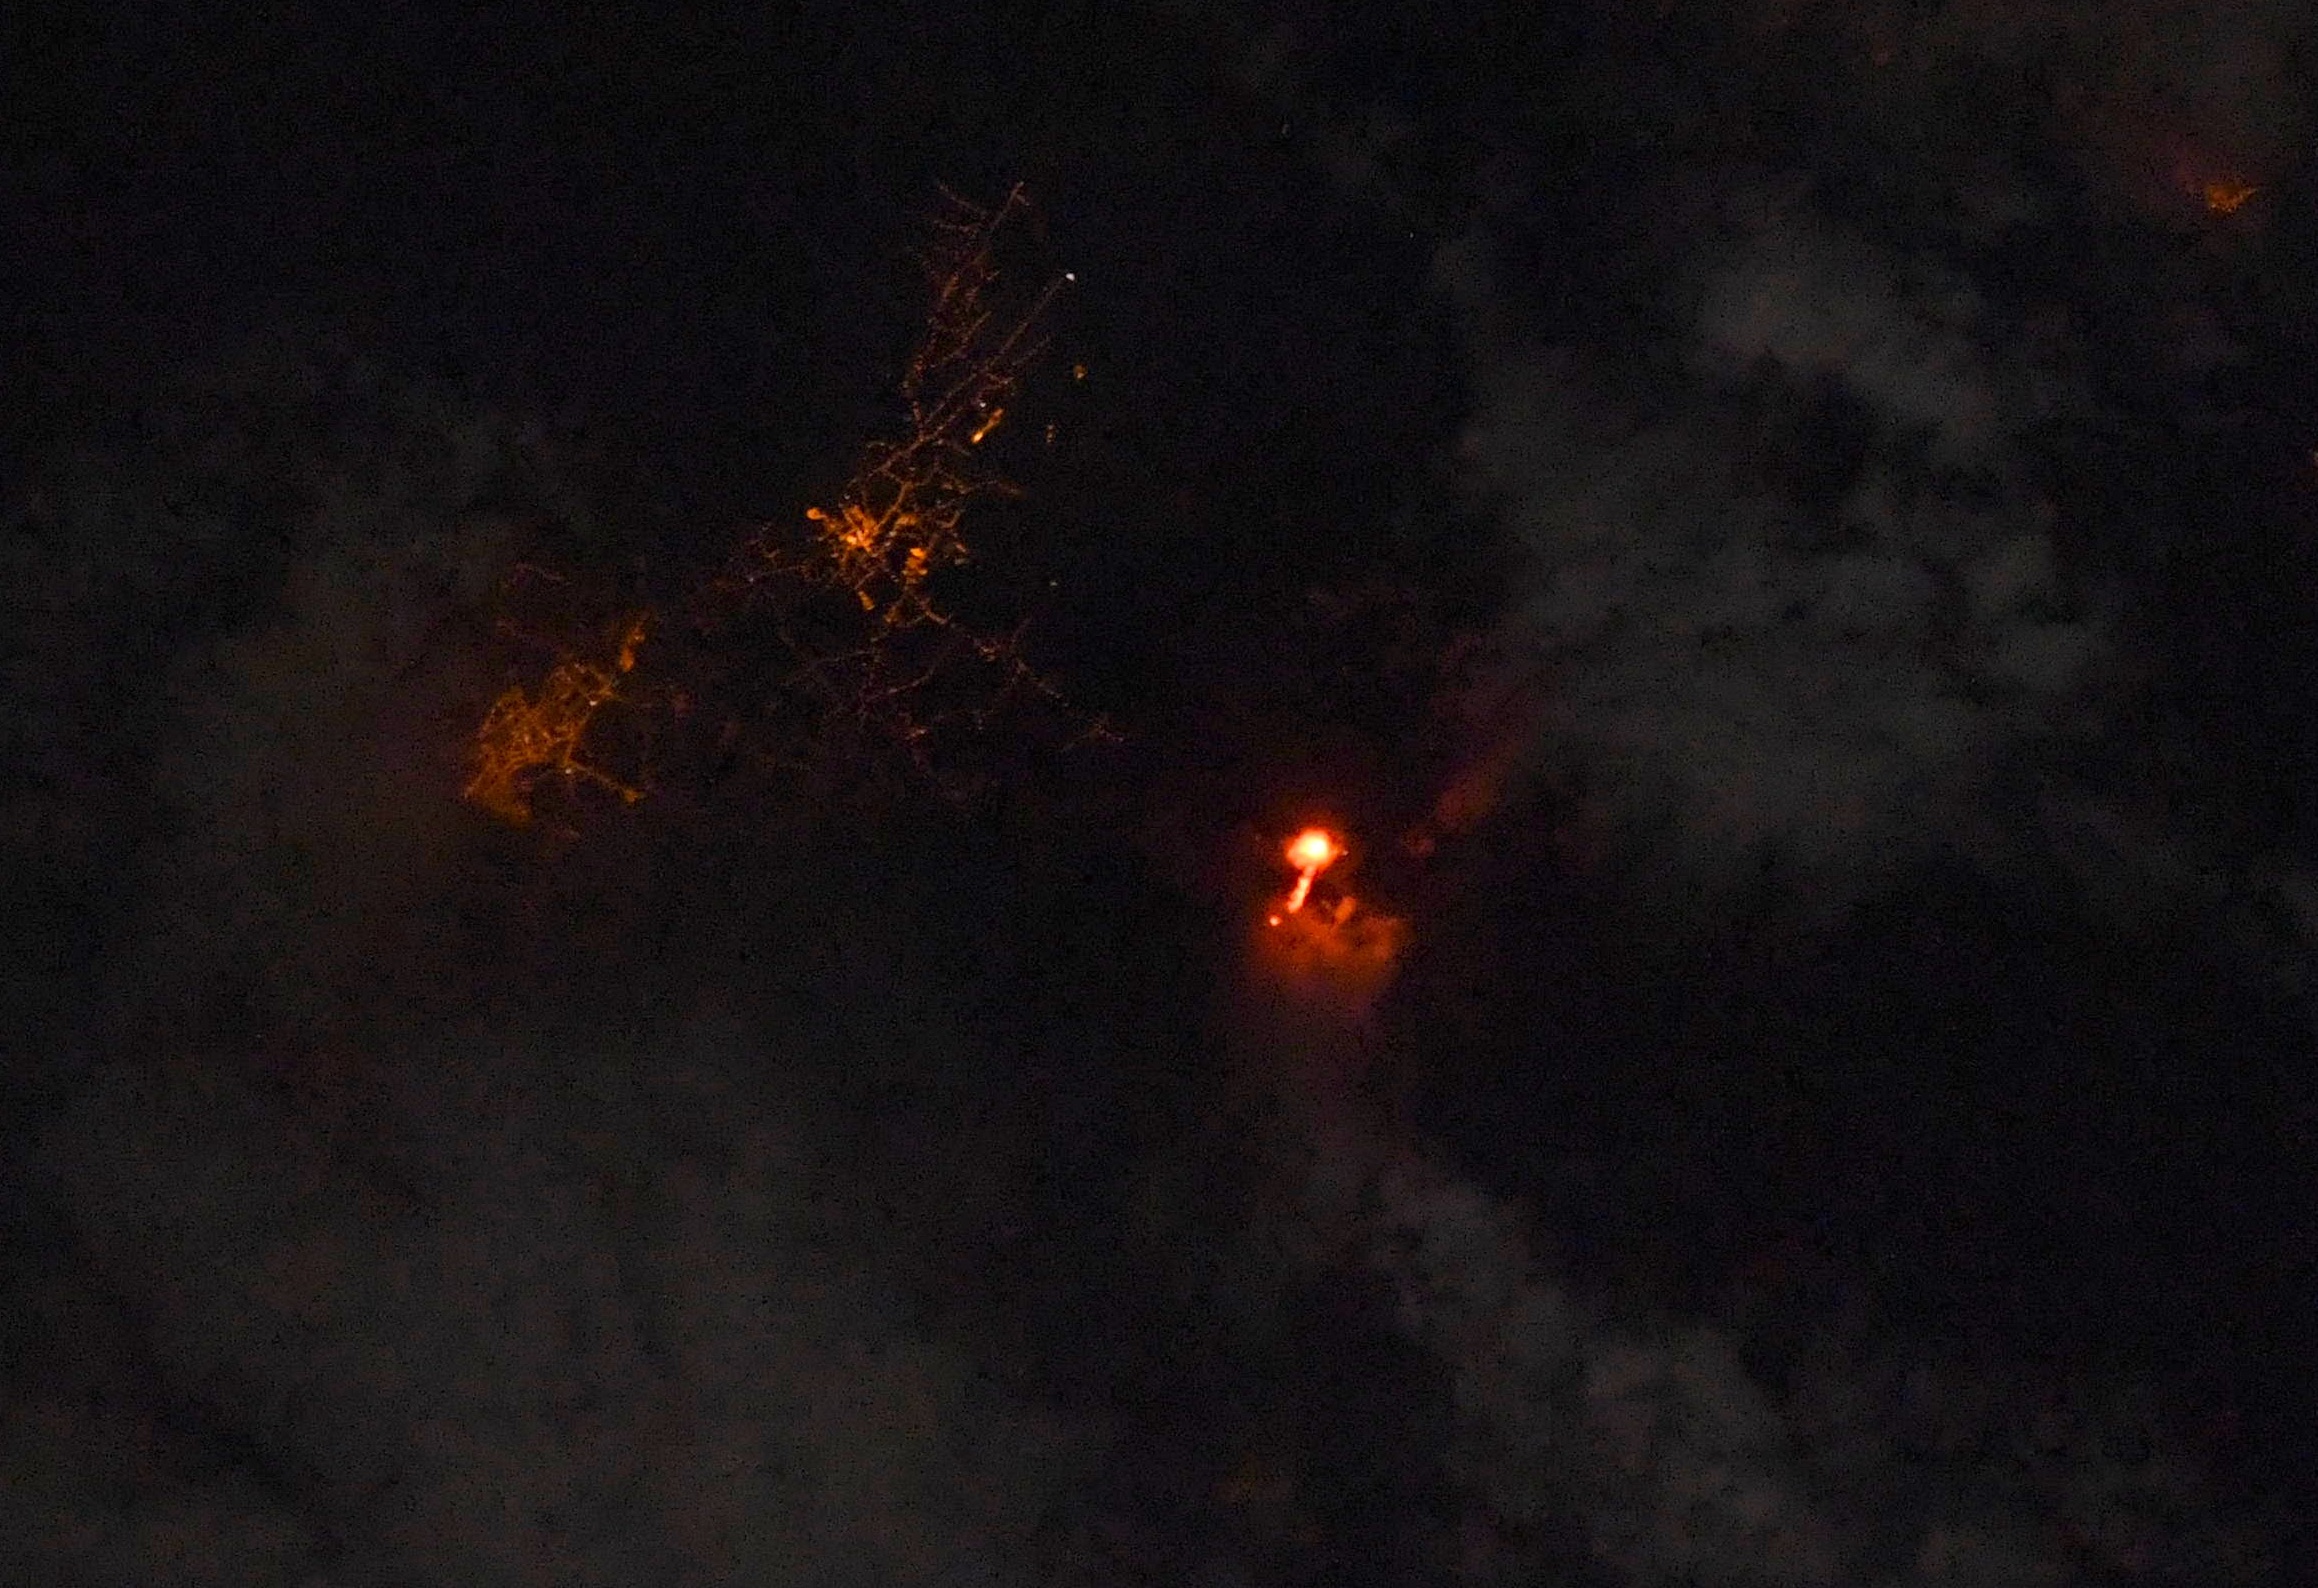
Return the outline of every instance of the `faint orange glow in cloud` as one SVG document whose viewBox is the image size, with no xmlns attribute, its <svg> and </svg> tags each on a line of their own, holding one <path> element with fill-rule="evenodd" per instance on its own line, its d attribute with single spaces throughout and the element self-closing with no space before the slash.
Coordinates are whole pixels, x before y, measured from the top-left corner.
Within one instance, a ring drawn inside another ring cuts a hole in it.
<svg viewBox="0 0 2318 1588">
<path fill-rule="evenodd" d="M 2212 178 L 2203 183 L 2202 194 L 2208 212 L 2220 215 L 2234 214 L 2250 199 L 2261 191 L 2261 187 L 2231 178 Z"/>
</svg>

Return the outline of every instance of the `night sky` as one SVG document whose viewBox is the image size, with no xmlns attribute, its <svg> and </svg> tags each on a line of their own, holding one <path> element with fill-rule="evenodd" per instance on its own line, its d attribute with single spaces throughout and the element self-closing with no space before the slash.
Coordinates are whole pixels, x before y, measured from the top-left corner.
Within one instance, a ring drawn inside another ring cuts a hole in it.
<svg viewBox="0 0 2318 1588">
<path fill-rule="evenodd" d="M 0 1582 L 380 1588 L 444 1584 L 2294 1584 L 2318 1565 L 2318 186 L 2313 19 L 2288 0 L 1583 0 L 1535 7 L 983 3 L 732 8 L 20 7 L 0 22 L 0 757 L 9 936 L 0 964 Z M 949 447 L 962 560 L 837 578 L 842 507 L 913 468 L 910 438 Z M 546 700 L 561 666 L 602 669 L 569 774 L 540 758 L 493 810 L 476 760 L 493 702 Z M 1289 841 L 1313 826 L 1341 847 L 1293 912 Z M 925 370 L 986 381 L 949 431 L 927 420 Z M 990 268 L 971 323 L 929 292 Z"/>
</svg>

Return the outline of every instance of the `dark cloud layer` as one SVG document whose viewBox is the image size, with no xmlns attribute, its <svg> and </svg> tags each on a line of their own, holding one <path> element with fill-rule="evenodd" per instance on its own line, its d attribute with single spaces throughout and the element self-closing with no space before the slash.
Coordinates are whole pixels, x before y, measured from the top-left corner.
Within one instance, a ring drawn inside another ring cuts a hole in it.
<svg viewBox="0 0 2318 1588">
<path fill-rule="evenodd" d="M 1836 244 L 1793 216 L 1771 215 L 1708 282 L 1700 312 L 1702 389 L 1676 403 L 1619 393 L 1582 358 L 1504 344 L 1490 299 L 1501 291 L 1469 246 L 1443 261 L 1450 291 L 1468 300 L 1477 399 L 1461 451 L 1471 487 L 1496 503 L 1534 561 L 1537 583 L 1505 634 L 1546 702 L 1534 757 L 1561 761 L 1560 779 L 1579 784 L 1602 843 L 1667 845 L 1652 859 L 1670 910 L 1720 909 L 1768 866 L 1816 912 L 1833 912 L 1878 888 L 1912 850 L 1976 842 L 1994 775 L 2044 741 L 2097 730 L 2085 703 L 2097 694 L 2111 647 L 2100 591 L 2071 588 L 2006 445 L 2030 417 L 2005 415 L 2011 393 L 1974 347 L 1955 287 L 1903 287 L 1899 262 Z M 1797 500 L 1748 465 L 1767 444 L 1763 409 L 1814 389 L 1857 404 L 1862 444 L 1836 501 Z"/>
<path fill-rule="evenodd" d="M 1603 4 L 1509 19 L 1478 9 L 891 7 L 533 36 L 508 23 L 366 22 L 334 48 L 216 25 L 169 62 L 99 26 L 41 43 L 37 156 L 9 169 L 17 240 L 45 239 L 13 301 L 4 521 L 10 934 L 0 1578 L 99 1583 L 1154 1583 L 2291 1581 L 2308 1527 L 2309 948 L 2306 656 L 2310 390 L 2292 373 L 2312 292 L 2302 14 L 2295 8 Z M 748 525 L 801 512 L 884 422 L 918 310 L 907 255 L 937 179 L 980 194 L 1027 174 L 1043 199 L 1025 267 L 1081 277 L 1001 456 L 1027 494 L 986 508 L 960 600 L 1014 618 L 1073 702 L 1114 714 L 1125 745 L 1064 756 L 997 743 L 997 792 L 961 806 L 859 747 L 769 778 L 697 725 L 734 699 L 709 642 L 652 687 L 705 699 L 624 745 L 652 764 L 636 810 L 583 796 L 521 833 L 459 802 L 469 733 L 494 695 L 622 603 L 669 602 Z M 1352 843 L 1311 915 L 1265 929 L 1286 832 L 1325 818 Z M 564 630 L 510 632 L 516 570 L 569 593 Z"/>
</svg>

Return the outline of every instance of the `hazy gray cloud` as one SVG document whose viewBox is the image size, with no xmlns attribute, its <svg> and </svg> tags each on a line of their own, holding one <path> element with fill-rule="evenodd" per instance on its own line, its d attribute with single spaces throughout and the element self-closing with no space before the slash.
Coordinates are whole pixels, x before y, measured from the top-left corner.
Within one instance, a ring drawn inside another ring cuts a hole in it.
<svg viewBox="0 0 2318 1588">
<path fill-rule="evenodd" d="M 142 902 L 112 951 L 113 1053 L 45 1132 L 37 1169 L 80 1279 L 56 1283 L 123 1328 L 119 1358 L 85 1362 L 86 1392 L 18 1379 L 0 1386 L 12 1454 L 98 1482 L 130 1460 L 115 1445 L 173 1404 L 201 1432 L 149 1458 L 150 1476 L 117 1501 L 68 1479 L 9 1500 L 11 1580 L 286 1584 L 1030 1581 L 1037 1541 L 1101 1451 L 1098 1437 L 999 1385 L 989 1361 L 917 1322 L 873 1171 L 841 1144 L 856 1121 L 814 1081 L 963 1040 L 892 964 L 851 977 L 813 960 L 811 1018 L 767 1019 L 761 975 L 729 997 L 714 971 L 673 968 L 670 1001 L 610 1032 L 575 1014 L 592 950 L 634 970 L 650 956 L 619 942 L 639 903 L 610 877 L 538 847 L 510 875 L 496 831 L 458 800 L 476 717 L 501 684 L 494 595 L 532 518 L 586 512 L 531 428 L 288 339 L 200 369 L 159 415 L 159 438 L 108 460 L 112 489 L 73 504 L 101 544 L 166 562 L 260 500 L 286 566 L 246 571 L 259 597 L 189 629 L 140 682 L 150 709 L 117 730 L 148 768 L 159 816 L 126 881 Z M 802 873 L 791 880 L 824 948 L 845 884 Z M 71 1342 L 31 1329 L 38 1352 L 69 1353 Z"/>
<path fill-rule="evenodd" d="M 1973 334 L 1978 305 L 1967 284 L 1920 269 L 1912 271 L 1882 251 L 1842 237 L 1789 207 L 1765 204 L 1753 214 L 1738 255 L 1713 269 L 1698 316 L 1706 363 L 1735 373 L 1766 359 L 1792 378 L 1833 376 L 1897 427 L 1921 427 L 1933 434 L 1936 458 L 1959 467 L 1999 462 L 1998 450 L 2014 424 Z"/>
<path fill-rule="evenodd" d="M 2006 447 L 2037 391 L 1979 345 L 1969 290 L 1788 210 L 1754 213 L 1732 257 L 1705 272 L 1698 317 L 1699 388 L 1678 397 L 1634 398 L 1591 356 L 1526 345 L 1506 329 L 1517 284 L 1497 281 L 1477 237 L 1446 251 L 1439 274 L 1464 323 L 1475 397 L 1461 452 L 1467 486 L 1502 512 L 1530 561 L 1525 596 L 1504 637 L 1537 702 L 1527 769 L 1577 794 L 1596 857 L 1631 869 L 1655 908 L 1675 897 L 1709 910 L 1772 866 L 1806 909 L 1838 910 L 1925 846 L 1966 840 L 1978 826 L 1987 777 L 2009 756 L 2085 724 L 2084 703 L 2114 645 L 2097 593 L 2073 587 L 2057 564 L 2045 511 L 2017 482 Z M 1835 510 L 1782 495 L 1751 462 L 1769 438 L 1754 403 L 1766 381 L 1775 389 L 1834 384 L 1871 416 L 1864 460 Z"/>
<path fill-rule="evenodd" d="M 613 1060 L 640 1071 L 625 1104 L 564 1090 L 588 1056 L 489 1020 L 446 1035 L 380 1090 L 353 1129 L 372 1136 L 417 1193 L 413 1203 L 218 1060 L 118 1071 L 91 1087 L 50 1141 L 49 1162 L 100 1282 L 148 1319 L 148 1345 L 171 1384 L 244 1441 L 293 1507 L 281 1528 L 320 1529 L 346 1542 L 331 1582 L 558 1583 L 1029 1580 L 1028 1543 L 1090 1453 L 1084 1433 L 998 1388 L 967 1354 L 912 1325 L 873 1231 L 855 1221 L 858 1168 L 815 1144 L 816 1105 L 767 1084 L 769 1033 L 709 1019 Z"/>
<path fill-rule="evenodd" d="M 1618 1295 L 1580 1289 L 1553 1258 L 1531 1208 L 1474 1184 L 1346 1102 L 1323 1078 L 1357 1067 L 1368 1043 L 1357 1001 L 1336 1002 L 1310 977 L 1287 972 L 1242 994 L 1235 1024 L 1240 1061 L 1276 1092 L 1258 1152 L 1278 1172 L 1223 1262 L 1239 1303 L 1265 1307 L 1307 1273 L 1364 1272 L 1380 1283 L 1390 1324 L 1422 1351 L 1451 1410 L 1437 1459 L 1458 1506 L 1441 1564 L 1472 1583 L 1552 1581 L 1605 1567 L 1634 1584 L 2071 1582 L 2083 1571 L 2175 1572 L 2190 1580 L 2266 1581 L 2273 1542 L 2258 1525 L 2218 1510 L 2194 1430 L 2211 1412 L 2182 1390 L 2099 1374 L 2041 1383 L 2031 1367 L 1992 1370 L 1891 1331 L 1862 1340 L 1832 1319 L 1788 1323 L 1821 1335 L 1775 1342 L 1799 1364 L 1790 1383 L 1775 1386 L 1749 1367 L 1746 1336 L 1730 1325 L 1626 1312 Z"/>
</svg>

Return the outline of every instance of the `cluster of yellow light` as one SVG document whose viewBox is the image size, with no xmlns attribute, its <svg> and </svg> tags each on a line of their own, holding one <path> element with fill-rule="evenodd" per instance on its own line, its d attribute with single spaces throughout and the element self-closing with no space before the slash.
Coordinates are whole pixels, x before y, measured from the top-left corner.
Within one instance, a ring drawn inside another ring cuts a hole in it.
<svg viewBox="0 0 2318 1588">
<path fill-rule="evenodd" d="M 1074 277 L 1057 276 L 1019 317 L 1000 324 L 990 301 L 999 276 L 992 249 L 999 229 L 1028 205 L 1019 186 L 995 209 L 983 209 L 949 195 L 951 212 L 936 222 L 936 238 L 924 261 L 932 301 L 925 330 L 900 383 L 909 414 L 906 435 L 871 443 L 832 508 L 808 507 L 804 515 L 813 532 L 811 548 L 801 559 L 776 538 L 760 537 L 748 544 L 735 583 L 750 588 L 768 574 L 797 574 L 847 591 L 887 631 L 953 622 L 932 600 L 927 585 L 937 572 L 969 560 L 960 525 L 967 506 L 979 496 L 1011 494 L 1013 488 L 975 455 L 999 428 L 1020 382 L 1046 345 L 1037 331 L 1052 300 Z"/>
<path fill-rule="evenodd" d="M 2220 215 L 2233 214 L 2262 190 L 2260 186 L 2231 178 L 2214 178 L 2206 181 L 2202 187 L 2202 197 L 2209 212 Z"/>
<path fill-rule="evenodd" d="M 514 825 L 526 825 L 533 818 L 532 791 L 542 775 L 592 783 L 633 804 L 642 792 L 581 758 L 582 745 L 597 714 L 618 695 L 618 679 L 633 671 L 648 621 L 640 616 L 626 629 L 615 657 L 608 664 L 567 658 L 543 680 L 536 699 L 516 685 L 499 695 L 477 730 L 473 758 L 474 774 L 464 791 L 465 798 Z"/>
<path fill-rule="evenodd" d="M 872 627 L 866 638 L 823 645 L 783 633 L 830 704 L 878 722 L 912 745 L 925 731 L 901 703 L 932 674 L 921 653 L 904 663 L 889 659 L 884 641 L 901 631 L 933 625 L 950 641 L 1051 697 L 1056 693 L 1020 660 L 1011 638 L 993 639 L 968 631 L 935 603 L 928 584 L 939 571 L 968 561 L 960 522 L 971 500 L 1013 489 L 976 454 L 1002 423 L 1021 380 L 1045 347 L 1037 328 L 1052 301 L 1073 275 L 1056 277 L 1019 317 L 1001 320 L 991 303 L 998 276 L 993 249 L 999 228 L 1029 205 L 1019 186 L 996 209 L 982 209 L 951 196 L 924 264 L 932 299 L 925 329 L 900 384 L 909 417 L 902 439 L 873 441 L 830 508 L 807 507 L 808 543 L 794 551 L 794 536 L 768 531 L 744 541 L 726 570 L 695 598 L 694 613 L 704 634 L 719 626 L 709 609 L 736 596 L 743 607 L 795 580 L 850 593 Z M 633 804 L 641 792 L 584 758 L 583 745 L 600 711 L 619 696 L 619 679 L 634 669 L 646 623 L 638 619 L 608 664 L 567 658 L 544 679 L 535 698 L 518 685 L 499 696 L 477 729 L 467 799 L 513 823 L 532 820 L 532 793 L 546 776 L 594 784 Z"/>
<path fill-rule="evenodd" d="M 1268 924 L 1276 927 L 1288 916 L 1301 911 L 1308 899 L 1316 877 L 1344 853 L 1335 838 L 1324 829 L 1315 827 L 1303 830 L 1287 843 L 1284 850 L 1285 858 L 1298 872 L 1298 879 L 1280 909 L 1268 917 Z"/>
</svg>

